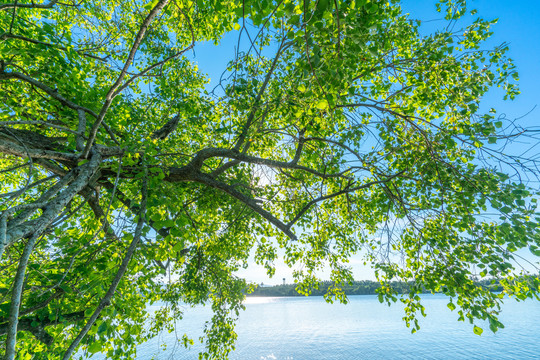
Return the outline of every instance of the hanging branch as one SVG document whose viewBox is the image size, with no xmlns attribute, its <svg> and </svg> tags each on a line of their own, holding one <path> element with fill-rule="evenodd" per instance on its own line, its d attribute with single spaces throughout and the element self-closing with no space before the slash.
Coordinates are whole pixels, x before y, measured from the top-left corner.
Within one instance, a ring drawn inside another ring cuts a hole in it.
<svg viewBox="0 0 540 360">
<path fill-rule="evenodd" d="M 139 241 L 140 241 L 143 226 L 145 222 L 146 215 L 147 193 L 148 191 L 147 178 L 146 174 L 142 182 L 142 197 L 137 225 L 135 231 L 134 237 L 125 255 L 121 265 L 116 274 L 106 294 L 102 299 L 92 315 L 88 320 L 86 324 L 75 339 L 74 339 L 62 358 L 64 360 L 69 360 L 81 341 L 86 335 L 92 326 L 98 318 L 105 307 L 109 306 L 113 297 L 117 287 L 125 273 Z"/>
</svg>

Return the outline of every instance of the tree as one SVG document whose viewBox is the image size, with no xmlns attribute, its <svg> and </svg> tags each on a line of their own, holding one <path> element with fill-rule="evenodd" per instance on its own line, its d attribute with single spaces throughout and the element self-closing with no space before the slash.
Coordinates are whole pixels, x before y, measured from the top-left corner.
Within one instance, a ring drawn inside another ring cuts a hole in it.
<svg viewBox="0 0 540 360">
<path fill-rule="evenodd" d="M 271 273 L 280 247 L 287 265 L 303 264 L 294 276 L 300 291 L 308 292 L 318 284 L 317 271 L 326 266 L 332 268 L 328 299 L 346 300 L 339 287 L 354 280 L 346 260 L 362 250 L 380 280 L 380 301 L 397 301 L 396 281 L 412 282 L 409 291 L 399 298 L 406 304 L 406 323 L 417 330 L 416 313 L 423 310 L 418 294 L 424 289 L 449 295 L 449 308 L 458 308 L 459 320 L 487 319 L 493 332 L 503 325 L 496 318 L 503 297 L 474 282 L 477 276 L 497 278 L 505 293 L 520 299 L 539 296 L 539 277 L 519 271 L 517 250 L 525 248 L 539 256 L 537 190 L 526 179 L 537 179 L 538 161 L 506 153 L 505 143 L 528 132 L 479 109 L 479 100 L 493 86 L 503 87 L 509 99 L 517 95 L 517 74 L 504 45 L 486 51 L 481 47 L 494 21 L 477 20 L 456 32 L 454 26 L 466 12 L 465 1 L 446 0 L 438 4 L 449 26 L 430 35 L 420 33 L 420 23 L 403 13 L 397 1 L 370 0 L 262 1 L 113 0 L 84 2 L 50 0 L 46 2 L 17 2 L 0 4 L 0 137 L 2 200 L 0 207 L 0 333 L 5 359 L 70 358 L 76 351 L 105 352 L 109 358 L 134 358 L 135 345 L 172 326 L 182 315 L 182 304 L 211 303 L 215 314 L 206 329 L 207 356 L 223 357 L 234 347 L 234 321 L 251 286 L 234 273 L 249 263 L 250 254 Z M 237 56 L 230 61 L 217 89 L 207 89 L 208 80 L 187 55 L 203 41 L 218 43 L 230 31 L 238 32 Z M 147 304 L 161 301 L 168 305 L 153 315 L 146 312 Z"/>
</svg>

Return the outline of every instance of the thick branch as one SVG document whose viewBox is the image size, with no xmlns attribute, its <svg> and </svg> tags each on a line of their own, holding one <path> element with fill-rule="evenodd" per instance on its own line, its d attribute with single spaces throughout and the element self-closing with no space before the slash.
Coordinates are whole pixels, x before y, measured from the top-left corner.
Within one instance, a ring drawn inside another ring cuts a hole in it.
<svg viewBox="0 0 540 360">
<path fill-rule="evenodd" d="M 20 225 L 8 226 L 5 243 L 6 246 L 22 238 L 31 236 L 33 234 L 40 234 L 48 227 L 61 211 L 73 198 L 77 194 L 86 186 L 88 185 L 98 170 L 102 159 L 100 154 L 96 151 L 91 158 L 89 162 L 82 165 L 76 168 L 70 172 L 75 178 L 71 184 L 57 195 L 54 199 L 49 200 L 43 208 L 43 214 L 38 218 Z"/>
<path fill-rule="evenodd" d="M 68 172 L 68 171 L 62 168 L 56 164 L 51 161 L 44 159 L 36 158 L 35 160 L 34 158 L 34 163 L 41 165 L 44 169 L 48 170 L 49 172 L 61 177 L 65 176 Z"/>
<path fill-rule="evenodd" d="M 2 258 L 3 252 L 7 244 L 7 220 L 5 216 L 1 216 L 0 219 L 0 259 Z"/>
<path fill-rule="evenodd" d="M 74 174 L 73 172 L 70 172 L 56 183 L 49 188 L 34 202 L 21 204 L 17 206 L 8 209 L 2 213 L 2 217 L 10 217 L 14 214 L 20 211 L 21 212 L 10 221 L 9 226 L 12 227 L 20 224 L 30 217 L 36 209 L 45 207 L 48 204 L 49 200 L 55 196 L 66 186 L 73 180 Z"/>
<path fill-rule="evenodd" d="M 77 177 L 70 186 L 58 194 L 56 198 L 49 202 L 43 210 L 42 216 L 37 219 L 24 224 L 28 231 L 31 235 L 19 260 L 16 274 L 14 278 L 7 331 L 6 348 L 4 360 L 12 360 L 15 358 L 20 306 L 26 270 L 29 259 L 37 240 L 41 237 L 43 233 L 57 215 L 85 185 L 86 186 L 98 168 L 99 163 L 101 159 L 99 154 L 95 153 L 90 162 L 82 166 L 78 171 Z M 8 229 L 7 234 L 6 233 L 5 221 L 7 217 L 7 212 L 4 213 L 0 219 L 2 237 L 7 237 L 2 239 L 2 248 L 10 242 L 17 240 L 17 233 Z M 48 344 L 51 340 L 50 336 L 46 332 L 35 330 L 34 335 Z M 62 184 L 67 179 L 63 179 L 58 183 Z M 70 177 L 75 174 L 71 173 L 65 177 Z"/>
<path fill-rule="evenodd" d="M 36 221 L 29 222 L 18 230 L 16 226 L 24 221 L 34 213 L 36 209 L 46 206 L 49 199 L 56 195 L 62 188 L 70 182 L 74 174 L 69 172 L 68 176 L 64 176 L 60 181 L 47 190 L 37 201 L 29 204 L 22 204 L 8 209 L 3 212 L 0 217 L 0 260 L 6 246 L 10 245 L 14 241 L 26 235 L 23 229 L 27 229 L 31 230 Z M 8 230 L 7 219 L 20 210 L 21 212 L 10 222 Z"/>
<path fill-rule="evenodd" d="M 86 127 L 86 116 L 85 112 L 81 109 L 77 109 L 78 115 L 78 125 L 76 135 L 77 133 L 76 140 L 76 147 L 77 151 L 83 151 L 84 149 L 84 139 Z"/>
<path fill-rule="evenodd" d="M 232 186 L 212 178 L 210 175 L 198 172 L 194 176 L 194 181 L 216 188 L 238 199 L 264 218 L 280 230 L 292 240 L 297 240 L 296 235 L 285 224 L 258 205 L 255 199 L 249 197 L 238 191 Z"/>
<path fill-rule="evenodd" d="M 75 154 L 66 153 L 55 151 L 42 149 L 30 148 L 26 149 L 22 146 L 16 144 L 16 143 L 3 139 L 0 135 L 0 152 L 25 158 L 29 155 L 32 158 L 42 158 L 47 159 L 62 160 L 72 162 L 77 160 L 78 156 Z"/>
<path fill-rule="evenodd" d="M 297 148 L 295 152 L 295 155 L 293 159 L 290 163 L 296 165 L 298 162 L 300 158 L 302 153 L 305 140 L 304 136 L 305 130 L 304 128 L 302 131 L 300 131 L 298 139 L 298 144 Z"/>
</svg>

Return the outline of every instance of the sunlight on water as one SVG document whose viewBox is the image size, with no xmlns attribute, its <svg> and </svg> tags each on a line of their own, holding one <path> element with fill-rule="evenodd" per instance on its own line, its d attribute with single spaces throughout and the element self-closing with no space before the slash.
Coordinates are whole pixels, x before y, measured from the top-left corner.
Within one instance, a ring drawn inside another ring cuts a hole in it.
<svg viewBox="0 0 540 360">
<path fill-rule="evenodd" d="M 506 299 L 500 319 L 507 326 L 493 335 L 486 324 L 482 336 L 474 335 L 470 324 L 457 321 L 457 311 L 452 312 L 447 308 L 448 298 L 442 295 L 427 295 L 422 297 L 428 317 L 420 319 L 421 330 L 412 335 L 402 322 L 403 310 L 399 303 L 389 307 L 378 302 L 377 296 L 362 296 L 350 296 L 350 303 L 346 305 L 325 303 L 321 297 L 303 297 L 281 298 L 251 297 L 245 301 L 246 311 L 242 312 L 237 326 L 238 340 L 236 351 L 230 354 L 230 360 L 285 360 L 412 359 L 458 359 L 469 360 L 498 359 L 517 360 L 540 359 L 540 343 L 537 338 L 540 333 L 540 302 L 533 301 L 518 302 Z M 137 350 L 137 360 L 156 360 L 195 360 L 204 346 L 196 340 L 202 333 L 204 322 L 210 319 L 212 313 L 208 307 L 186 308 L 185 318 L 177 323 L 177 333 L 164 333 L 159 337 L 139 346 Z M 178 337 L 185 333 L 195 340 L 195 345 L 186 350 L 178 341 Z M 167 344 L 167 349 L 163 351 L 162 344 Z"/>
<path fill-rule="evenodd" d="M 277 359 L 272 353 L 271 355 L 265 356 L 261 356 L 260 359 L 263 360 L 273 360 Z"/>
<path fill-rule="evenodd" d="M 244 300 L 243 304 L 247 305 L 254 304 L 262 304 L 273 303 L 278 301 L 281 299 L 278 297 L 257 297 L 253 296 L 255 297 L 248 297 Z"/>
</svg>

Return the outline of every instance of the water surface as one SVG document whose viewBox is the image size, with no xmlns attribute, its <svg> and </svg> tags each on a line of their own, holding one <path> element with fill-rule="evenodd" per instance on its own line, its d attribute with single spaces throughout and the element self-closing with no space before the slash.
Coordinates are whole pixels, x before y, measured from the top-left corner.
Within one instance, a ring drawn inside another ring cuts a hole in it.
<svg viewBox="0 0 540 360">
<path fill-rule="evenodd" d="M 447 308 L 448 298 L 442 295 L 423 295 L 423 302 L 428 316 L 420 320 L 421 330 L 413 335 L 404 325 L 402 305 L 396 304 L 390 307 L 379 303 L 376 296 L 349 296 L 350 303 L 346 305 L 325 303 L 322 297 L 262 298 L 247 298 L 245 311 L 241 313 L 237 328 L 238 337 L 237 350 L 230 355 L 230 359 L 239 360 L 386 359 L 540 359 L 540 303 L 536 301 L 517 302 L 506 299 L 500 319 L 507 326 L 493 335 L 486 324 L 482 336 L 475 335 L 470 324 L 457 321 L 457 311 L 452 312 Z M 187 350 L 175 342 L 186 332 L 197 340 L 204 322 L 212 314 L 208 308 L 187 309 L 184 319 L 177 324 L 177 332 L 164 335 L 138 347 L 138 359 L 197 359 L 201 346 L 196 345 Z M 163 351 L 162 344 L 167 344 L 167 350 Z"/>
</svg>

